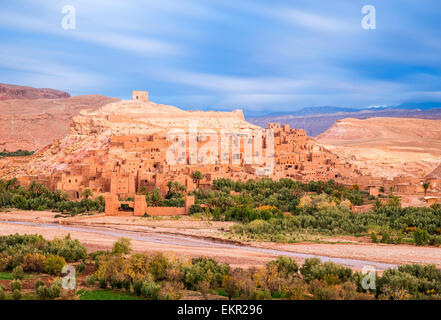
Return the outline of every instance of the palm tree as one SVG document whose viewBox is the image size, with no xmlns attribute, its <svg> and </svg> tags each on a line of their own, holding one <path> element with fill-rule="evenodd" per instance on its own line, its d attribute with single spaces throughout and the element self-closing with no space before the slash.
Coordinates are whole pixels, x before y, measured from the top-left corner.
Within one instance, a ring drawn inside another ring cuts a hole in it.
<svg viewBox="0 0 441 320">
<path fill-rule="evenodd" d="M 422 185 L 424 189 L 424 195 L 426 198 L 427 191 L 430 187 L 430 184 L 428 182 L 424 182 Z"/>
<path fill-rule="evenodd" d="M 393 196 L 395 190 L 395 186 L 391 186 L 390 189 L 390 196 Z"/>
<path fill-rule="evenodd" d="M 204 177 L 204 175 L 199 171 L 194 171 L 192 174 L 192 178 L 194 183 L 196 183 L 198 188 L 199 188 L 200 182 Z"/>
<path fill-rule="evenodd" d="M 88 197 L 93 197 L 93 192 L 88 188 L 86 188 L 82 193 L 82 197 L 86 199 L 90 198 Z"/>
<path fill-rule="evenodd" d="M 14 177 L 15 178 L 9 179 L 11 180 L 6 181 L 6 187 L 8 190 L 17 189 L 19 187 L 19 183 L 18 179 Z"/>
<path fill-rule="evenodd" d="M 158 188 L 155 188 L 152 193 L 151 196 L 150 203 L 151 201 L 152 206 L 161 206 L 162 202 L 161 194 L 160 193 Z"/>
</svg>

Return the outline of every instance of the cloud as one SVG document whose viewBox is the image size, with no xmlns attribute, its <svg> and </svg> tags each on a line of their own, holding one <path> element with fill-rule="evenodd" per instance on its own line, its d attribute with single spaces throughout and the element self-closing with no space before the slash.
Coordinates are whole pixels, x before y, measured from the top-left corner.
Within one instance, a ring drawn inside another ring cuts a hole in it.
<svg viewBox="0 0 441 320">
<path fill-rule="evenodd" d="M 2 81 L 9 79 L 39 86 L 71 87 L 74 92 L 93 93 L 98 88 L 101 94 L 127 96 L 132 88 L 146 88 L 157 101 L 189 106 L 198 105 L 251 109 L 280 108 L 291 110 L 305 106 L 324 105 L 358 106 L 371 105 L 398 104 L 405 100 L 424 99 L 441 99 L 441 45 L 438 40 L 440 24 L 437 14 L 441 8 L 440 2 L 427 0 L 428 7 L 409 0 L 370 1 L 377 9 L 377 30 L 365 31 L 361 27 L 363 1 L 340 1 L 324 2 L 318 7 L 307 0 L 290 1 L 228 0 L 199 1 L 195 0 L 131 1 L 71 1 L 77 10 L 77 30 L 64 30 L 60 27 L 62 3 L 19 0 L 5 4 L 0 13 L 1 52 Z"/>
<path fill-rule="evenodd" d="M 97 90 L 101 86 L 109 84 L 109 79 L 104 76 L 88 71 L 80 69 L 71 65 L 58 62 L 55 61 L 56 53 L 51 51 L 31 50 L 19 47 L 1 46 L 0 55 L 0 68 L 16 70 L 18 75 L 3 78 L 2 81 L 31 86 L 49 88 L 56 88 L 68 91 L 72 93 L 80 91 L 93 89 Z M 26 57 L 22 52 L 27 52 Z"/>
</svg>

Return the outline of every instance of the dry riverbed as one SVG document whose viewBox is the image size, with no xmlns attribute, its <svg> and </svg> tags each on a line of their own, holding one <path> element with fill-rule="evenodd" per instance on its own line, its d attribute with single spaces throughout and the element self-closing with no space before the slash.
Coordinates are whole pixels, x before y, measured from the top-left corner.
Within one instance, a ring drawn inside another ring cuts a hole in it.
<svg viewBox="0 0 441 320">
<path fill-rule="evenodd" d="M 166 217 L 152 218 L 130 217 L 83 216 L 72 218 L 55 218 L 55 213 L 45 211 L 39 212 L 14 210 L 0 213 L 0 235 L 16 233 L 40 234 L 49 239 L 63 236 L 69 233 L 87 247 L 89 251 L 110 249 L 115 241 L 120 237 L 126 236 L 132 239 L 132 247 L 135 252 L 149 252 L 160 251 L 186 258 L 201 256 L 211 257 L 221 262 L 229 263 L 234 267 L 246 267 L 262 265 L 274 258 L 281 252 L 287 254 L 292 253 L 295 260 L 302 262 L 306 256 L 316 255 L 323 257 L 329 257 L 338 263 L 340 257 L 343 264 L 349 260 L 354 269 L 377 262 L 387 264 L 432 263 L 441 269 L 441 248 L 431 247 L 418 247 L 410 245 L 392 245 L 367 243 L 364 239 L 352 237 L 344 237 L 322 238 L 320 243 L 307 242 L 303 243 L 287 244 L 263 242 L 242 242 L 229 240 L 227 231 L 235 223 L 196 220 L 190 217 Z"/>
</svg>

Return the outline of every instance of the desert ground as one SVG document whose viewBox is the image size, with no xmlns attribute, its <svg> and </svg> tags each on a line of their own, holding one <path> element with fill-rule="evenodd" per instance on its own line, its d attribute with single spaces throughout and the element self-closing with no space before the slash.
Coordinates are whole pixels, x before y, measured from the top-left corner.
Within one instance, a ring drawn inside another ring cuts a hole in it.
<svg viewBox="0 0 441 320">
<path fill-rule="evenodd" d="M 376 244 L 370 243 L 364 239 L 353 237 L 342 237 L 324 238 L 317 242 L 306 242 L 287 244 L 282 243 L 233 241 L 228 239 L 228 231 L 233 222 L 218 222 L 199 220 L 189 217 L 172 218 L 110 217 L 102 215 L 86 216 L 71 218 L 55 218 L 55 213 L 46 211 L 26 211 L 15 210 L 0 213 L 0 235 L 4 235 L 16 233 L 25 234 L 40 234 L 49 239 L 65 236 L 70 233 L 73 238 L 77 239 L 87 247 L 89 251 L 110 249 L 115 241 L 121 237 L 129 237 L 132 241 L 133 252 L 150 252 L 159 251 L 185 258 L 204 256 L 213 258 L 221 262 L 229 263 L 234 267 L 240 267 L 244 268 L 262 265 L 279 255 L 288 255 L 300 262 L 309 257 L 316 256 L 359 270 L 366 265 L 373 265 L 380 271 L 397 265 L 410 263 L 433 264 L 441 268 L 441 248 L 431 247 L 418 247 L 411 245 L 398 245 Z"/>
<path fill-rule="evenodd" d="M 393 178 L 395 176 L 402 175 L 410 177 L 423 177 L 427 175 L 440 165 L 441 149 L 440 120 L 413 119 L 403 118 L 371 118 L 362 120 L 358 119 L 348 118 L 334 122 L 333 126 L 323 133 L 316 137 L 317 141 L 336 154 L 354 164 L 365 174 L 381 177 Z"/>
</svg>

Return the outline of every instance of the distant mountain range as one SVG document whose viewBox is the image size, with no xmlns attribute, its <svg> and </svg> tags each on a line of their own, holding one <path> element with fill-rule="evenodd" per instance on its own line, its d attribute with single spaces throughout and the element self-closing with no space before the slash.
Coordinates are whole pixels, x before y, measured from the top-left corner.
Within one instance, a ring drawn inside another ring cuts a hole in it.
<svg viewBox="0 0 441 320">
<path fill-rule="evenodd" d="M 336 121 L 346 118 L 350 118 L 365 119 L 375 117 L 418 118 L 425 119 L 441 119 L 441 102 L 408 102 L 395 106 L 386 106 L 363 108 L 351 108 L 330 106 L 312 107 L 306 107 L 293 112 L 272 112 L 265 115 L 254 117 L 248 115 L 247 121 L 266 128 L 268 123 L 277 122 L 289 124 L 291 127 L 300 128 L 306 130 L 309 136 L 316 136 L 322 133 L 332 126 Z"/>
</svg>

